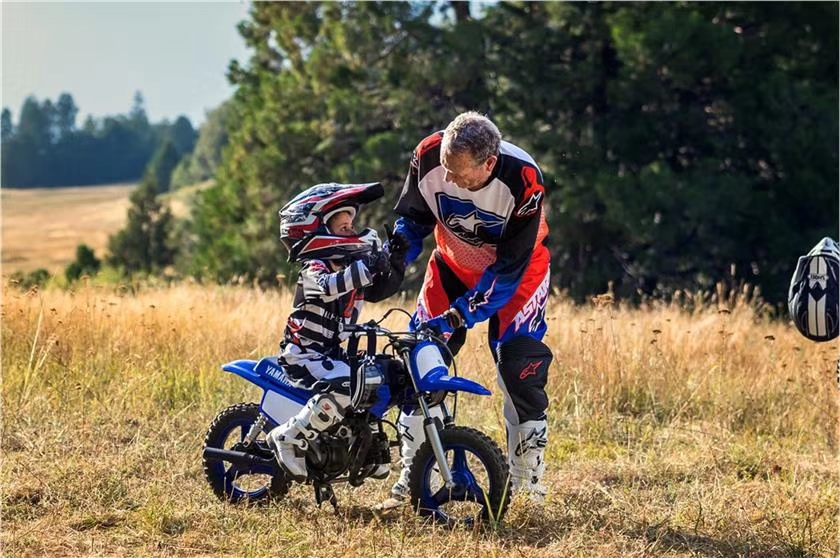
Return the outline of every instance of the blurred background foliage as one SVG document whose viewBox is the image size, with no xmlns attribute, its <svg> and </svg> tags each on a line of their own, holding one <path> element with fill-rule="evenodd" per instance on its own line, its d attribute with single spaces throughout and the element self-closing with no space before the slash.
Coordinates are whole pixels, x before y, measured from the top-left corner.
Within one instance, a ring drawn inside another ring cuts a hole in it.
<svg viewBox="0 0 840 558">
<path fill-rule="evenodd" d="M 230 63 L 228 77 L 238 90 L 187 142 L 174 124 L 128 153 L 147 164 L 166 165 L 165 177 L 146 169 L 147 191 L 162 191 L 214 177 L 214 185 L 199 192 L 187 223 L 178 228 L 177 241 L 157 239 L 169 259 L 141 268 L 155 270 L 172 263 L 180 273 L 217 281 L 246 280 L 269 286 L 291 275 L 278 235 L 277 210 L 298 191 L 320 182 L 384 182 L 388 198 L 362 214 L 371 227 L 393 221 L 392 206 L 402 187 L 410 152 L 423 136 L 442 128 L 462 110 L 479 110 L 496 120 L 505 138 L 530 152 L 542 167 L 547 183 L 553 285 L 579 300 L 612 287 L 618 297 L 668 296 L 678 289 L 713 289 L 718 279 L 759 285 L 768 301 L 783 300 L 795 260 L 822 237 L 838 235 L 838 3 L 823 2 L 677 3 L 503 2 L 488 4 L 457 2 L 254 3 L 238 30 L 251 51 L 250 59 Z M 24 140 L 34 141 L 25 109 L 17 126 L 3 115 L 3 174 L 6 185 L 10 165 L 37 168 L 10 152 Z M 86 142 L 131 125 L 137 110 L 122 121 L 85 124 Z M 45 134 L 60 146 L 64 116 Z M 405 287 L 417 287 L 421 270 L 413 270 Z"/>
</svg>

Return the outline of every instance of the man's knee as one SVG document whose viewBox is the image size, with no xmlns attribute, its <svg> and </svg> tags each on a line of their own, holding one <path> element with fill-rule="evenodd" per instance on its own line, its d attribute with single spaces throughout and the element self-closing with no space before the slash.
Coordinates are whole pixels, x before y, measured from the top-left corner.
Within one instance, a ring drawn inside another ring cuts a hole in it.
<svg viewBox="0 0 840 558">
<path fill-rule="evenodd" d="M 551 350 L 542 342 L 527 336 L 520 336 L 498 345 L 498 370 L 506 391 L 517 413 L 520 422 L 543 419 L 548 405 L 548 399 L 545 390 L 549 368 L 553 358 Z"/>
</svg>

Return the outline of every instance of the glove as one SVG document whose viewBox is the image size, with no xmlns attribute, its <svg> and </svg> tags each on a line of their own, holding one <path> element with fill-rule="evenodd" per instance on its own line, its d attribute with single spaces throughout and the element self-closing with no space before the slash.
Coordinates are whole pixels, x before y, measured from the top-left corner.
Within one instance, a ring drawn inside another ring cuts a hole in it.
<svg viewBox="0 0 840 558">
<path fill-rule="evenodd" d="M 445 319 L 452 330 L 458 329 L 464 327 L 465 323 L 464 319 L 459 310 L 453 307 L 444 312 L 441 316 Z"/>
<path fill-rule="evenodd" d="M 446 337 L 452 334 L 454 330 L 449 325 L 448 321 L 442 315 L 435 318 L 433 318 L 421 324 L 419 329 L 426 329 L 431 330 L 434 335 L 438 337 Z"/>
<path fill-rule="evenodd" d="M 426 327 L 432 330 L 438 335 L 443 335 L 452 334 L 455 330 L 464 326 L 464 321 L 459 311 L 454 308 L 450 308 L 440 315 L 424 323 L 421 327 Z"/>
<path fill-rule="evenodd" d="M 385 229 L 388 240 L 386 247 L 391 256 L 401 263 L 405 262 L 406 255 L 410 247 L 410 243 L 407 236 L 402 233 L 397 232 L 393 232 L 391 228 L 386 225 Z"/>
<path fill-rule="evenodd" d="M 383 251 L 372 251 L 366 255 L 363 261 L 370 272 L 375 275 L 387 275 L 390 273 L 391 267 L 387 253 Z"/>
</svg>

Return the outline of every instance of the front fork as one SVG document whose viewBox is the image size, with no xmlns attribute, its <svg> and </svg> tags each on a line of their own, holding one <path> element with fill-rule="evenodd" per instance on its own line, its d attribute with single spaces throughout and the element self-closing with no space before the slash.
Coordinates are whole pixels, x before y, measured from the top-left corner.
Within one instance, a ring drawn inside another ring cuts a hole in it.
<svg viewBox="0 0 840 558">
<path fill-rule="evenodd" d="M 453 488 L 454 484 L 452 474 L 446 459 L 445 452 L 441 442 L 435 419 L 431 415 L 429 406 L 424 399 L 418 385 L 413 372 L 408 373 L 418 399 L 418 403 L 424 418 L 424 429 L 427 439 L 430 443 L 438 465 L 440 474 L 444 481 L 446 488 Z M 444 401 L 440 403 L 443 413 L 445 422 L 448 424 L 452 420 Z M 410 359 L 408 353 L 404 353 L 403 358 L 408 370 L 410 370 Z"/>
<path fill-rule="evenodd" d="M 435 419 L 431 416 L 430 409 L 428 405 L 422 396 L 418 396 L 418 401 L 424 417 L 424 429 L 427 439 L 431 445 L 434 454 L 439 467 L 439 471 L 445 483 L 446 488 L 453 488 L 454 484 L 452 474 L 445 456 L 445 452 L 441 442 Z M 445 419 L 450 419 L 449 414 L 444 402 L 441 402 Z"/>
</svg>

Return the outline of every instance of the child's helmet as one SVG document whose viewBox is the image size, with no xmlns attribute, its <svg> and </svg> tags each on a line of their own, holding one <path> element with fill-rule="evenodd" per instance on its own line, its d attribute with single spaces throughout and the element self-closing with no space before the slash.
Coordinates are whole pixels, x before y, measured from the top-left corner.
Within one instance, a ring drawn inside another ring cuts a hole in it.
<svg viewBox="0 0 840 558">
<path fill-rule="evenodd" d="M 840 287 L 840 247 L 833 239 L 826 237 L 821 240 L 807 255 L 800 257 L 789 288 L 788 303 L 790 315 L 801 334 L 813 341 L 830 341 L 838 336 L 840 313 L 840 296 L 837 291 Z"/>
<path fill-rule="evenodd" d="M 328 183 L 315 185 L 299 194 L 279 211 L 281 234 L 281 240 L 289 252 L 289 261 L 300 262 L 311 259 L 340 260 L 349 257 L 357 257 L 379 248 L 379 240 L 375 230 L 365 229 L 357 234 L 350 236 L 333 235 L 326 225 L 331 216 L 342 211 L 349 211 L 354 219 L 361 205 L 374 201 L 384 195 L 384 190 L 380 182 L 363 184 L 350 184 Z"/>
</svg>

